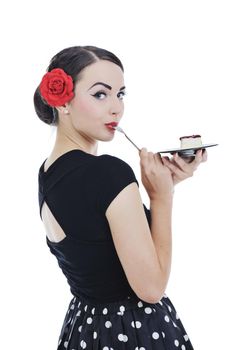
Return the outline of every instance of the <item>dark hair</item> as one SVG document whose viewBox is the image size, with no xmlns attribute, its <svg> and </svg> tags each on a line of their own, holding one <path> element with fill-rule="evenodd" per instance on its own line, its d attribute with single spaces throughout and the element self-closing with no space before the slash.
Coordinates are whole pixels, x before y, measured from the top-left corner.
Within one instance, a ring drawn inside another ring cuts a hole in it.
<svg viewBox="0 0 233 350">
<path fill-rule="evenodd" d="M 119 59 L 112 53 L 104 49 L 99 48 L 94 46 L 75 46 L 64 49 L 58 53 L 52 58 L 48 67 L 46 72 L 48 72 L 55 68 L 59 68 L 63 69 L 66 73 L 72 77 L 74 85 L 78 81 L 81 71 L 86 67 L 100 60 L 107 60 L 116 64 L 124 71 L 123 65 Z M 34 94 L 34 104 L 35 110 L 39 118 L 44 122 L 50 124 L 57 125 L 58 118 L 58 114 L 57 109 L 52 107 L 45 102 L 42 98 L 40 93 L 39 86 L 38 86 Z"/>
</svg>

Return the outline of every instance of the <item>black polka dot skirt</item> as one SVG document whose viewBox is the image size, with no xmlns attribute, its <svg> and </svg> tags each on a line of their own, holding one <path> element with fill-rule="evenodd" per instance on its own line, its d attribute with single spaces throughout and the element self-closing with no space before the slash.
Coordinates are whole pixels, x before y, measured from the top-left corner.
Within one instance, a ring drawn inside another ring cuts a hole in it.
<svg viewBox="0 0 233 350">
<path fill-rule="evenodd" d="M 80 349 L 93 350 L 168 350 L 176 349 L 187 350 L 193 350 L 193 347 L 177 313 L 169 298 L 164 294 L 163 298 L 157 303 L 148 303 L 134 296 L 129 296 L 125 299 L 120 301 L 95 305 L 88 302 L 84 299 L 79 297 L 73 297 L 69 305 L 62 327 L 58 342 L 58 350 L 82 350 Z"/>
</svg>

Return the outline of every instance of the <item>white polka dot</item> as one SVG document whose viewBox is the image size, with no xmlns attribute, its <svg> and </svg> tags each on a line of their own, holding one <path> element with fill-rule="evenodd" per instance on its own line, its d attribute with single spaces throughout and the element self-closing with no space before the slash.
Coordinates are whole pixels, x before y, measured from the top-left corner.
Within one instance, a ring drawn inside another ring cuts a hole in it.
<svg viewBox="0 0 233 350">
<path fill-rule="evenodd" d="M 82 325 L 78 327 L 78 331 L 81 332 L 82 328 Z"/>
<path fill-rule="evenodd" d="M 119 340 L 125 342 L 129 341 L 128 340 L 128 339 L 127 335 L 121 334 L 119 334 L 118 337 Z"/>
<path fill-rule="evenodd" d="M 169 322 L 170 320 L 168 316 L 166 315 L 164 318 L 166 322 Z"/>
<path fill-rule="evenodd" d="M 97 332 L 94 331 L 93 334 L 93 339 L 96 339 L 97 337 Z"/>
<path fill-rule="evenodd" d="M 103 314 L 107 314 L 108 313 L 108 309 L 106 308 L 103 309 Z"/>
<path fill-rule="evenodd" d="M 140 300 L 137 305 L 139 306 L 137 307 L 143 307 L 143 304 Z"/>
<path fill-rule="evenodd" d="M 121 342 L 123 339 L 123 334 L 119 334 L 118 337 L 118 338 Z"/>
<path fill-rule="evenodd" d="M 176 329 L 177 327 L 177 326 L 173 321 L 173 325 Z"/>
<path fill-rule="evenodd" d="M 148 314 L 152 313 L 152 309 L 150 307 L 146 307 L 144 310 L 146 314 Z"/>
<path fill-rule="evenodd" d="M 172 311 L 172 309 L 169 305 L 168 308 L 171 313 Z"/>
<path fill-rule="evenodd" d="M 186 349 L 185 345 L 182 345 L 181 348 L 182 350 L 186 350 Z"/>
<path fill-rule="evenodd" d="M 105 323 L 105 327 L 108 328 L 112 327 L 112 323 L 110 321 L 106 321 Z"/>
<path fill-rule="evenodd" d="M 104 346 L 103 350 L 110 350 L 109 347 L 105 346 Z"/>
<path fill-rule="evenodd" d="M 79 310 L 76 315 L 76 316 L 80 316 L 81 312 L 81 310 Z"/>
<path fill-rule="evenodd" d="M 70 308 L 72 310 L 73 310 L 75 306 L 74 305 L 73 303 Z"/>
<path fill-rule="evenodd" d="M 143 347 L 139 347 L 141 348 L 136 347 L 135 350 L 147 350 Z"/>
<path fill-rule="evenodd" d="M 190 339 L 189 338 L 187 334 L 183 336 L 185 337 L 184 338 L 186 342 Z"/>
<path fill-rule="evenodd" d="M 86 312 L 87 310 L 87 304 L 84 309 Z"/>
<path fill-rule="evenodd" d="M 125 307 L 124 306 L 120 306 L 120 311 L 123 312 L 125 311 Z"/>
<path fill-rule="evenodd" d="M 68 345 L 68 341 L 65 341 L 64 343 L 64 347 L 67 348 Z"/>
<path fill-rule="evenodd" d="M 141 328 L 141 324 L 142 326 L 141 322 L 137 321 L 133 322 L 135 321 L 132 321 L 131 324 L 133 328 Z"/>
<path fill-rule="evenodd" d="M 63 339 L 60 339 L 58 345 L 60 345 L 60 344 L 62 340 Z"/>
<path fill-rule="evenodd" d="M 81 305 L 81 302 L 79 302 L 78 307 Z"/>
<path fill-rule="evenodd" d="M 87 318 L 87 323 L 90 324 L 92 323 L 93 319 L 90 317 Z"/>
<path fill-rule="evenodd" d="M 165 338 L 165 333 L 163 331 L 162 334 L 163 338 Z"/>
<path fill-rule="evenodd" d="M 124 315 L 125 307 L 124 306 L 120 306 L 119 310 L 120 308 L 120 311 L 116 313 L 119 315 Z"/>
<path fill-rule="evenodd" d="M 117 314 L 122 316 L 123 314 L 124 316 L 124 312 L 119 311 L 118 313 L 117 311 Z"/>
<path fill-rule="evenodd" d="M 159 303 L 160 305 L 164 305 L 163 304 L 160 300 Z"/>
<path fill-rule="evenodd" d="M 157 339 L 155 340 L 159 339 L 159 333 L 155 332 L 154 331 L 152 335 L 153 339 Z"/>
<path fill-rule="evenodd" d="M 91 311 L 91 312 L 94 316 L 95 309 L 94 307 Z"/>
<path fill-rule="evenodd" d="M 80 343 L 82 349 L 85 349 L 87 345 L 85 341 L 83 339 Z"/>
<path fill-rule="evenodd" d="M 179 341 L 176 339 L 174 342 L 175 346 L 178 347 L 179 345 Z"/>
</svg>

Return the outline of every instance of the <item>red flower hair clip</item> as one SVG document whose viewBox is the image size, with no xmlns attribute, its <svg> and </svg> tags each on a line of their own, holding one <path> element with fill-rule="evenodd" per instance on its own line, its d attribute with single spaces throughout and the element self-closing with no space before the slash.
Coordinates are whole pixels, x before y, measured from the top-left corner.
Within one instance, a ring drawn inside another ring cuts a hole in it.
<svg viewBox="0 0 233 350">
<path fill-rule="evenodd" d="M 71 76 L 65 73 L 64 69 L 56 68 L 46 73 L 43 77 L 39 87 L 41 95 L 46 102 L 52 107 L 61 106 L 70 101 L 74 97 L 73 86 L 73 81 Z"/>
</svg>

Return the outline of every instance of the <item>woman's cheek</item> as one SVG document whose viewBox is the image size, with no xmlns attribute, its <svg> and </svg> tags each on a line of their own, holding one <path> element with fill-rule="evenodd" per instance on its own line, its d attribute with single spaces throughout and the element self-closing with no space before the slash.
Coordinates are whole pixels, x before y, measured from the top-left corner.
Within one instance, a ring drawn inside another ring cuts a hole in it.
<svg viewBox="0 0 233 350">
<path fill-rule="evenodd" d="M 96 102 L 90 99 L 85 99 L 81 97 L 76 101 L 76 107 L 78 111 L 79 111 L 83 114 L 93 114 L 97 109 L 98 111 L 97 105 L 96 107 Z"/>
</svg>

